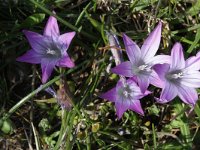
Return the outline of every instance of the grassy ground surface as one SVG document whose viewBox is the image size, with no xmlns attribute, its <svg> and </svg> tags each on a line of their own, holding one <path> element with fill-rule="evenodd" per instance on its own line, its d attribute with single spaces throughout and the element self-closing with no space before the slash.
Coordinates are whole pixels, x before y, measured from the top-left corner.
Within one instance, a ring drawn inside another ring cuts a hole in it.
<svg viewBox="0 0 200 150">
<path fill-rule="evenodd" d="M 189 149 L 200 149 L 200 133 L 199 129 L 200 119 L 200 104 L 198 101 L 193 111 L 189 113 L 191 108 L 183 103 L 177 98 L 169 103 L 161 105 L 155 102 L 154 96 L 159 96 L 161 90 L 150 86 L 149 89 L 154 92 L 141 100 L 142 106 L 145 112 L 145 116 L 143 117 L 131 111 L 125 112 L 121 120 L 117 119 L 116 112 L 113 103 L 109 102 L 98 97 L 99 93 L 104 92 L 113 87 L 120 78 L 114 74 L 106 72 L 108 65 L 115 66 L 114 60 L 109 59 L 112 55 L 108 47 L 108 42 L 105 31 L 111 31 L 120 37 L 118 38 L 123 49 L 124 47 L 120 33 L 125 33 L 141 46 L 144 40 L 160 19 L 163 22 L 162 39 L 158 53 L 170 54 L 171 49 L 173 44 L 178 41 L 182 43 L 184 50 L 185 58 L 196 54 L 200 47 L 200 18 L 199 14 L 200 8 L 200 0 L 114 0 L 110 1 L 106 0 L 77 0 L 0 0 L 0 114 L 4 119 L 0 121 L 1 128 L 0 135 L 0 149 L 61 149 L 99 150 L 120 149 L 126 150 L 139 149 L 172 149 L 176 150 Z M 41 84 L 41 70 L 40 65 L 34 65 L 26 63 L 17 62 L 16 58 L 20 56 L 30 49 L 29 43 L 21 31 L 24 29 L 42 33 L 44 27 L 48 18 L 54 9 L 62 33 L 73 31 L 77 33 L 68 51 L 71 58 L 75 61 L 76 67 L 72 69 L 61 69 L 57 68 L 53 73 L 49 82 L 44 86 L 50 86 L 58 91 L 61 84 L 59 76 L 61 72 L 65 74 L 64 80 L 69 86 L 71 92 L 74 107 L 70 110 L 62 110 L 60 106 L 52 96 L 43 90 L 39 92 L 35 91 Z M 15 106 L 20 100 L 24 100 L 22 105 Z M 125 52 L 123 52 L 124 59 L 127 59 Z"/>
</svg>

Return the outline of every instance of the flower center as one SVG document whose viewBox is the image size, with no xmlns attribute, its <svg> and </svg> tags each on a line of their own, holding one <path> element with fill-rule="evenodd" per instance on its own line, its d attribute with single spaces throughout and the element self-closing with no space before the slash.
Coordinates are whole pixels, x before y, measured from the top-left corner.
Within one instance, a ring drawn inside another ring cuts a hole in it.
<svg viewBox="0 0 200 150">
<path fill-rule="evenodd" d="M 151 73 L 152 71 L 151 66 L 150 66 L 146 64 L 142 64 L 144 65 L 134 66 L 133 69 L 133 73 L 137 75 L 142 74 L 146 74 L 147 75 Z"/>
<path fill-rule="evenodd" d="M 122 96 L 127 99 L 127 98 L 131 98 L 133 96 L 133 92 L 131 88 L 130 90 L 130 86 L 127 85 L 125 86 L 120 90 L 122 90 L 121 95 Z"/>
<path fill-rule="evenodd" d="M 123 93 L 124 97 L 128 97 L 129 93 L 127 91 L 123 91 Z"/>
<path fill-rule="evenodd" d="M 166 75 L 166 78 L 172 81 L 176 81 L 181 79 L 181 77 L 182 79 L 184 75 L 182 71 L 174 71 Z"/>
<path fill-rule="evenodd" d="M 171 75 L 171 78 L 175 79 L 182 78 L 183 77 L 183 73 L 181 71 L 180 73 L 174 74 Z"/>
<path fill-rule="evenodd" d="M 47 48 L 46 53 L 51 55 L 55 55 L 56 53 L 56 51 L 49 48 Z"/>
<path fill-rule="evenodd" d="M 151 67 L 145 64 L 146 65 L 142 65 L 137 68 L 141 71 L 145 71 L 150 72 L 151 71 Z"/>
</svg>

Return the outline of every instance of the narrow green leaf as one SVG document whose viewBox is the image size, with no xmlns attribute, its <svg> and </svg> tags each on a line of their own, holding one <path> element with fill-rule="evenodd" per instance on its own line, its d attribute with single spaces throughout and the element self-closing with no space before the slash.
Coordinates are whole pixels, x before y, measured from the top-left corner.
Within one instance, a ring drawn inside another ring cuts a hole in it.
<svg viewBox="0 0 200 150">
<path fill-rule="evenodd" d="M 200 28 L 200 24 L 197 24 L 193 26 L 186 29 L 182 29 L 173 31 L 171 33 L 173 37 L 175 34 L 187 32 L 195 30 L 199 28 Z"/>
<path fill-rule="evenodd" d="M 200 37 L 200 27 L 197 31 L 194 42 L 192 44 L 187 51 L 187 53 L 191 53 L 197 45 L 199 43 Z"/>
<path fill-rule="evenodd" d="M 34 14 L 28 17 L 24 20 L 20 26 L 20 28 L 29 27 L 33 26 L 40 23 L 44 20 L 45 16 L 45 14 L 43 13 L 37 13 L 35 14 Z"/>
<path fill-rule="evenodd" d="M 194 3 L 192 7 L 187 11 L 187 14 L 193 16 L 199 14 L 200 8 L 200 1 L 198 0 L 195 2 L 197 3 Z"/>
<path fill-rule="evenodd" d="M 180 127 L 181 134 L 185 140 L 186 141 L 186 145 L 190 147 L 192 146 L 192 140 L 189 127 L 187 123 L 183 122 L 183 123 Z"/>
<path fill-rule="evenodd" d="M 194 110 L 198 117 L 198 118 L 200 122 L 200 108 L 198 104 L 196 104 Z"/>
<path fill-rule="evenodd" d="M 157 148 L 156 135 L 154 124 L 152 124 L 152 128 L 153 138 L 154 149 L 156 149 Z"/>
<path fill-rule="evenodd" d="M 90 22 L 96 29 L 100 34 L 101 32 L 102 24 L 96 20 L 91 17 L 90 14 L 87 13 L 87 11 L 85 11 L 87 18 Z"/>
<path fill-rule="evenodd" d="M 40 149 L 41 145 L 40 147 L 40 141 L 38 137 L 39 137 L 37 132 L 32 122 L 31 123 L 32 128 L 34 135 L 35 142 L 36 148 L 36 150 L 40 150 L 41 148 Z"/>
<path fill-rule="evenodd" d="M 92 2 L 88 3 L 87 5 L 80 14 L 76 21 L 75 26 L 77 26 L 85 13 L 90 5 L 91 3 Z"/>
</svg>

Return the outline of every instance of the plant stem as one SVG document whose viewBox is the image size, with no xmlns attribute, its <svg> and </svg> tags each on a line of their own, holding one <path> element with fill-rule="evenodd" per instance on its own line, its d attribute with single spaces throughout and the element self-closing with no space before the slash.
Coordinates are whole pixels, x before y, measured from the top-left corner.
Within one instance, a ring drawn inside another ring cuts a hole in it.
<svg viewBox="0 0 200 150">
<path fill-rule="evenodd" d="M 5 120 L 7 120 L 11 115 L 12 114 L 20 107 L 26 102 L 29 100 L 39 92 L 43 90 L 55 82 L 60 79 L 61 76 L 58 76 L 56 77 L 50 81 L 43 85 L 42 85 L 35 90 L 33 91 L 22 99 L 8 111 L 9 112 L 5 114 L 2 119 Z"/>
<path fill-rule="evenodd" d="M 22 99 L 15 105 L 6 113 L 3 115 L 2 119 L 0 119 L 2 121 L 6 120 L 20 107 L 34 96 L 41 91 L 45 89 L 51 85 L 52 84 L 59 80 L 63 75 L 66 75 L 76 70 L 80 69 L 80 66 L 81 68 L 84 64 L 85 66 L 85 63 L 81 63 L 83 64 L 78 65 L 74 68 L 69 70 L 65 73 L 62 75 L 56 76 L 56 77 L 45 84 L 42 85 L 35 90 L 33 91 Z"/>
<path fill-rule="evenodd" d="M 91 141 L 89 133 L 88 134 L 86 140 L 87 145 L 85 146 L 87 146 L 87 150 L 91 150 Z"/>
<path fill-rule="evenodd" d="M 153 141 L 154 149 L 157 149 L 156 134 L 155 127 L 153 123 L 152 125 L 152 129 L 153 137 Z"/>
<path fill-rule="evenodd" d="M 34 64 L 32 67 L 33 75 L 31 84 L 32 88 L 32 91 L 35 90 L 35 86 L 36 72 L 36 67 Z M 30 116 L 30 122 L 32 125 L 33 122 L 34 114 L 34 110 L 33 106 L 34 108 L 33 99 L 31 99 L 31 103 Z M 35 129 L 31 130 L 30 131 L 29 135 L 30 141 L 30 145 L 32 145 L 32 141 L 33 131 Z M 31 128 L 34 126 L 30 125 L 30 129 Z"/>
<path fill-rule="evenodd" d="M 73 146 L 73 144 L 70 140 L 70 136 L 72 135 L 73 123 L 74 119 L 76 115 L 76 112 L 72 112 L 72 115 L 70 117 L 70 122 L 68 122 L 68 126 L 67 137 L 65 145 L 67 147 L 64 149 L 68 150 L 71 150 Z"/>
</svg>

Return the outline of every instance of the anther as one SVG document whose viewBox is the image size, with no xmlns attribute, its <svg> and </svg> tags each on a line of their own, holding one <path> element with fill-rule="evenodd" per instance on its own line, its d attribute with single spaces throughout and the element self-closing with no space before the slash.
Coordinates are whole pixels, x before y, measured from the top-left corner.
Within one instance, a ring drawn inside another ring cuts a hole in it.
<svg viewBox="0 0 200 150">
<path fill-rule="evenodd" d="M 150 66 L 146 65 L 142 65 L 138 67 L 139 70 L 144 71 L 150 72 L 151 70 Z"/>
<path fill-rule="evenodd" d="M 181 71 L 180 73 L 174 74 L 171 75 L 171 78 L 178 79 L 178 78 L 182 78 L 183 77 L 183 73 Z"/>
<path fill-rule="evenodd" d="M 55 50 L 52 50 L 48 48 L 46 51 L 47 54 L 55 55 L 56 54 Z"/>
</svg>

